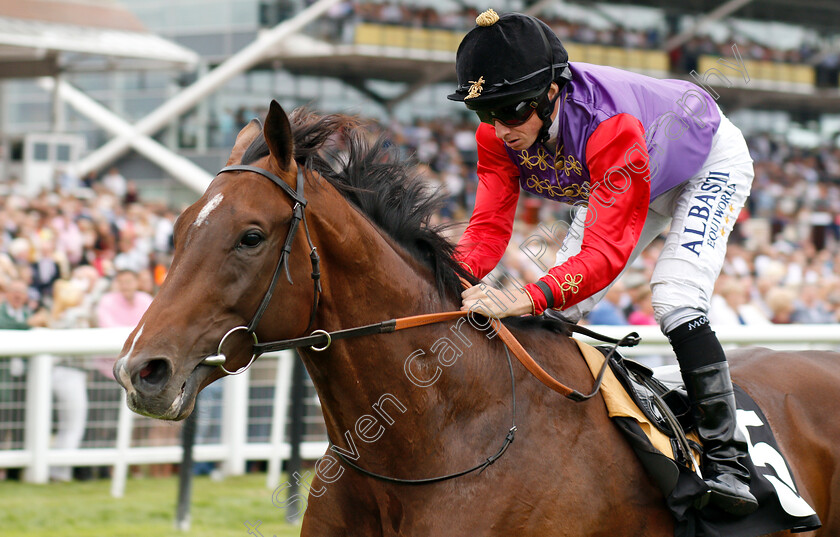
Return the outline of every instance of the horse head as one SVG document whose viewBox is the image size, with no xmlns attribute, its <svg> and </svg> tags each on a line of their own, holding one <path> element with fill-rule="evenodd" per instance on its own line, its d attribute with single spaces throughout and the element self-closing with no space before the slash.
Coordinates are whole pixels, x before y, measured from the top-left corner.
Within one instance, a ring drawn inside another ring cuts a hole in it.
<svg viewBox="0 0 840 537">
<path fill-rule="evenodd" d="M 225 374 L 223 369 L 206 363 L 206 359 L 224 353 L 225 370 L 233 371 L 248 364 L 252 357 L 253 335 L 246 328 L 254 321 L 278 263 L 296 212 L 302 212 L 302 204 L 291 197 L 297 187 L 298 167 L 295 161 L 292 132 L 288 117 L 277 102 L 272 102 L 264 127 L 254 119 L 239 134 L 226 167 L 216 177 L 199 200 L 184 211 L 177 220 L 174 233 L 175 253 L 169 273 L 156 298 L 128 338 L 114 367 L 115 378 L 126 389 L 128 405 L 136 412 L 153 417 L 174 420 L 183 419 L 191 413 L 198 393 L 202 388 Z M 309 318 L 301 313 L 313 301 L 307 245 L 298 232 L 297 237 L 289 237 L 290 248 L 280 280 L 296 283 L 277 287 L 276 295 L 282 295 L 283 308 L 272 307 L 270 337 L 283 337 L 302 334 Z M 261 335 L 268 330 L 257 323 L 252 328 Z M 249 167 L 263 170 L 264 174 L 255 173 Z"/>
</svg>

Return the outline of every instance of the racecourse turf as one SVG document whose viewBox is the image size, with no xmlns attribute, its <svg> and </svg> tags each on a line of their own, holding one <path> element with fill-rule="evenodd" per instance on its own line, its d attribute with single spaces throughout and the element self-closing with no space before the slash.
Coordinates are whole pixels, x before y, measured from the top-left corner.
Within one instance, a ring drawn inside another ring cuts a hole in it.
<svg viewBox="0 0 840 537">
<path fill-rule="evenodd" d="M 244 476 L 227 478 L 222 481 L 213 481 L 205 477 L 195 477 L 193 484 L 193 499 L 191 509 L 191 529 L 187 532 L 175 531 L 174 524 L 178 482 L 176 477 L 128 479 L 124 498 L 111 498 L 109 480 L 34 485 L 0 480 L 0 536 L 9 537 L 248 537 L 249 531 L 244 523 L 261 520 L 260 526 L 250 535 L 268 537 L 299 537 L 300 527 L 284 523 L 284 511 L 271 504 L 272 490 L 266 487 L 266 474 L 250 474 Z"/>
</svg>

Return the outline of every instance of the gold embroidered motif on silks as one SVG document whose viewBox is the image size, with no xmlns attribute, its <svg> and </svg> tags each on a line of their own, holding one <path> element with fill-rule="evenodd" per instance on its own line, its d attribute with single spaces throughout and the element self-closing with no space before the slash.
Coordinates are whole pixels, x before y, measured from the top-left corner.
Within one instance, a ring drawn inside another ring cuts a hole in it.
<svg viewBox="0 0 840 537">
<path fill-rule="evenodd" d="M 587 180 L 582 184 L 571 184 L 563 188 L 563 195 L 569 198 L 578 199 L 588 199 L 589 193 L 589 184 Z"/>
<path fill-rule="evenodd" d="M 541 179 L 535 175 L 531 175 L 526 181 L 526 186 L 530 188 L 539 195 L 547 194 L 553 198 L 559 198 L 563 197 L 563 190 L 557 185 L 552 185 L 548 179 Z"/>
<path fill-rule="evenodd" d="M 535 144 L 526 150 L 516 151 L 506 148 L 509 156 L 516 165 L 520 173 L 519 181 L 522 188 L 538 196 L 566 203 L 586 203 L 590 195 L 590 189 L 589 178 L 580 161 L 572 156 L 564 155 L 562 145 L 552 154 L 551 150 L 540 144 Z"/>
<path fill-rule="evenodd" d="M 477 97 L 481 94 L 483 87 L 482 87 L 486 80 L 481 75 L 477 81 L 468 81 L 472 84 L 469 90 L 468 94 L 465 98 L 465 100 Z"/>
<path fill-rule="evenodd" d="M 586 199 L 588 196 L 588 182 L 581 184 L 571 184 L 564 187 L 553 184 L 546 178 L 540 178 L 533 174 L 525 180 L 525 185 L 538 195 L 547 195 L 551 197 L 562 201 L 566 199 Z"/>
<path fill-rule="evenodd" d="M 569 292 L 574 295 L 580 291 L 580 285 L 582 282 L 583 276 L 579 272 L 577 275 L 573 276 L 567 273 L 564 278 L 564 280 L 561 284 L 554 275 L 549 274 L 555 281 L 558 285 L 561 292 L 561 303 L 553 309 L 560 310 L 564 307 L 567 300 L 566 292 Z"/>
<path fill-rule="evenodd" d="M 529 155 L 526 150 L 521 151 L 519 155 L 521 160 L 520 164 L 532 170 L 536 166 L 539 170 L 544 171 L 549 168 L 548 159 L 549 155 L 542 147 L 538 147 L 536 155 Z"/>
<path fill-rule="evenodd" d="M 579 273 L 573 277 L 572 275 L 567 273 L 565 276 L 564 281 L 560 286 L 562 291 L 571 291 L 573 295 L 579 293 L 579 286 L 582 282 L 583 276 Z"/>
<path fill-rule="evenodd" d="M 573 155 L 567 155 L 563 154 L 563 146 L 560 146 L 557 151 L 555 157 L 555 169 L 569 175 L 573 172 L 580 176 L 582 176 L 583 169 L 580 161 L 576 159 Z"/>
</svg>

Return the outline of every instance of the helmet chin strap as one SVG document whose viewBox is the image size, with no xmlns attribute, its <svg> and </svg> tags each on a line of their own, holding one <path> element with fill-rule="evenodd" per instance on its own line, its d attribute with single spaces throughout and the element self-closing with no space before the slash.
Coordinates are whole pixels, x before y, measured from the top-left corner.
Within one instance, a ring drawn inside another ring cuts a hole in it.
<svg viewBox="0 0 840 537">
<path fill-rule="evenodd" d="M 560 95 L 561 91 L 558 91 L 554 97 L 550 99 L 547 106 L 538 110 L 539 117 L 542 119 L 543 125 L 538 135 L 537 140 L 538 143 L 544 143 L 550 138 L 549 130 L 553 122 L 552 117 L 552 113 L 555 108 L 556 102 Z"/>
<path fill-rule="evenodd" d="M 543 125 L 538 135 L 537 140 L 538 143 L 545 143 L 549 138 L 549 130 L 553 122 L 551 116 L 553 111 L 555 110 L 556 102 L 572 77 L 571 71 L 567 64 L 561 72 L 559 77 L 554 82 L 558 87 L 557 92 L 553 98 L 548 101 L 547 105 L 538 109 L 537 112 L 539 116 L 543 121 Z"/>
</svg>

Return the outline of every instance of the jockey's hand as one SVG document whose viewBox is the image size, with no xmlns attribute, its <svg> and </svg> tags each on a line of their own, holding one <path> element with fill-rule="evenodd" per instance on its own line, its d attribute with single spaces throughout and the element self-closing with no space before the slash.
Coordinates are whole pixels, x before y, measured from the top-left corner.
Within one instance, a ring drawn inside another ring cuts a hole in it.
<svg viewBox="0 0 840 537">
<path fill-rule="evenodd" d="M 518 316 L 532 313 L 533 305 L 529 296 L 523 289 L 501 290 L 486 285 L 480 284 L 463 291 L 461 295 L 462 299 L 461 311 L 469 311 L 473 309 L 478 313 L 489 317 L 502 318 L 512 316 Z"/>
</svg>

